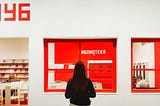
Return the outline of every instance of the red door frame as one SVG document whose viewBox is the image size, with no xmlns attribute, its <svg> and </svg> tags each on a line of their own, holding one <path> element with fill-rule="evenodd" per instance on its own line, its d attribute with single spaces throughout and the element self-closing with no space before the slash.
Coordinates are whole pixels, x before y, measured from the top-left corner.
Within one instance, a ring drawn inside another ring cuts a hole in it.
<svg viewBox="0 0 160 106">
<path fill-rule="evenodd" d="M 136 89 L 133 88 L 133 80 L 132 76 L 133 76 L 132 70 L 135 70 L 132 68 L 133 64 L 133 48 L 132 47 L 134 42 L 155 42 L 153 43 L 158 42 L 160 42 L 160 38 L 131 38 L 131 92 L 134 93 L 159 93 L 160 91 L 160 89 Z M 160 57 L 158 57 L 159 59 L 157 59 L 158 54 L 160 53 L 160 50 L 156 48 L 158 47 L 156 45 L 154 48 L 155 55 L 154 53 L 155 57 L 154 55 L 155 64 L 155 68 L 153 69 L 145 69 L 148 70 L 154 70 L 155 72 L 155 82 L 156 88 L 157 88 L 157 84 L 160 79 L 159 77 L 160 75 L 156 75 L 159 74 L 160 74 L 160 72 L 156 72 L 159 70 L 160 70 L 160 67 L 158 67 L 158 63 L 159 65 L 160 63 Z"/>
</svg>

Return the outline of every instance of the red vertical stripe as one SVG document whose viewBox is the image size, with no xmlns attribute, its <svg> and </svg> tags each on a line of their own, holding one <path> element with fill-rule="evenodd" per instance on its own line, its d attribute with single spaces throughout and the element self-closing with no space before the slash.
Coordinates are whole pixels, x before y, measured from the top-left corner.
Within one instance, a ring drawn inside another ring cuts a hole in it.
<svg viewBox="0 0 160 106">
<path fill-rule="evenodd" d="M 44 92 L 47 92 L 48 90 L 48 44 L 47 40 L 44 39 Z"/>
<path fill-rule="evenodd" d="M 133 39 L 131 39 L 131 68 L 132 70 L 133 62 Z M 132 90 L 134 87 L 134 86 L 133 73 L 131 69 L 131 92 Z"/>
<path fill-rule="evenodd" d="M 154 48 L 155 52 L 155 70 L 156 68 L 155 72 L 156 70 L 155 75 L 155 82 L 156 88 L 160 89 L 160 54 L 159 56 L 160 52 L 160 42 L 155 42 Z"/>
<path fill-rule="evenodd" d="M 1 3 L 0 6 L 0 22 L 1 20 L 1 10 L 2 12 L 1 7 Z"/>
</svg>

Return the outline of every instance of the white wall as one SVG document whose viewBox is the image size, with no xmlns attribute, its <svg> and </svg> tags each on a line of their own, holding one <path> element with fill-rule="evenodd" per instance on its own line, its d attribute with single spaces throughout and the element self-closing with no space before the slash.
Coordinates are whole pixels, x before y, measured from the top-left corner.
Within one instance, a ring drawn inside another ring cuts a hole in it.
<svg viewBox="0 0 160 106">
<path fill-rule="evenodd" d="M 29 54 L 28 48 L 29 48 L 28 38 L 0 38 L 0 59 L 28 59 L 29 57 L 28 53 Z"/>
<path fill-rule="evenodd" d="M 43 37 L 77 37 L 75 38 L 83 37 L 87 38 L 90 37 L 118 37 L 117 52 L 117 88 L 118 94 L 110 95 L 99 95 L 94 99 L 92 99 L 92 106 L 151 106 L 160 106 L 159 95 L 151 94 L 147 95 L 143 94 L 131 94 L 131 90 L 130 71 L 131 56 L 130 49 L 131 51 L 130 40 L 131 37 L 159 37 L 160 33 L 160 11 L 160 0 L 30 0 L 31 4 L 31 22 L 0 22 L 0 37 L 29 37 L 29 52 L 30 70 L 29 97 L 29 106 L 67 106 L 69 102 L 64 97 L 64 95 L 55 94 L 43 94 L 43 73 L 44 69 L 43 60 Z M 2 2 L 12 2 L 9 0 L 2 0 Z M 18 2 L 24 0 L 14 0 Z"/>
</svg>

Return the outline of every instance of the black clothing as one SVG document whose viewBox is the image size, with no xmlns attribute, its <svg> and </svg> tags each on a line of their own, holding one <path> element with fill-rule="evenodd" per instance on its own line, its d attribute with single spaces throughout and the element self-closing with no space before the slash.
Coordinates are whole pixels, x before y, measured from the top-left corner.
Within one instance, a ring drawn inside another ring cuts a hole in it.
<svg viewBox="0 0 160 106">
<path fill-rule="evenodd" d="M 73 82 L 72 84 L 72 79 L 69 80 L 67 84 L 65 95 L 65 96 L 68 100 L 70 97 L 70 103 L 77 105 L 90 105 L 91 101 L 90 101 L 89 97 L 93 97 L 92 98 L 96 96 L 96 94 L 92 83 L 90 79 L 88 77 L 88 88 L 87 88 L 84 90 L 78 91 L 78 92 L 72 89 L 74 88 L 72 88 Z"/>
</svg>

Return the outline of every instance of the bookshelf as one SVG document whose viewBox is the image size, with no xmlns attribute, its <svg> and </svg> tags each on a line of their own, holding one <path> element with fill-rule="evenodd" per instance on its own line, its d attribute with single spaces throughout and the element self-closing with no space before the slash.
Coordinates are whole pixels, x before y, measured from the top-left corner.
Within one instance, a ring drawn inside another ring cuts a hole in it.
<svg viewBox="0 0 160 106">
<path fill-rule="evenodd" d="M 29 63 L 28 64 L 28 59 L 0 59 L 0 81 L 5 81 L 7 78 L 8 80 L 8 78 L 10 74 L 14 75 L 15 78 L 21 81 L 28 81 L 28 73 L 29 75 L 28 71 L 28 67 Z"/>
</svg>

